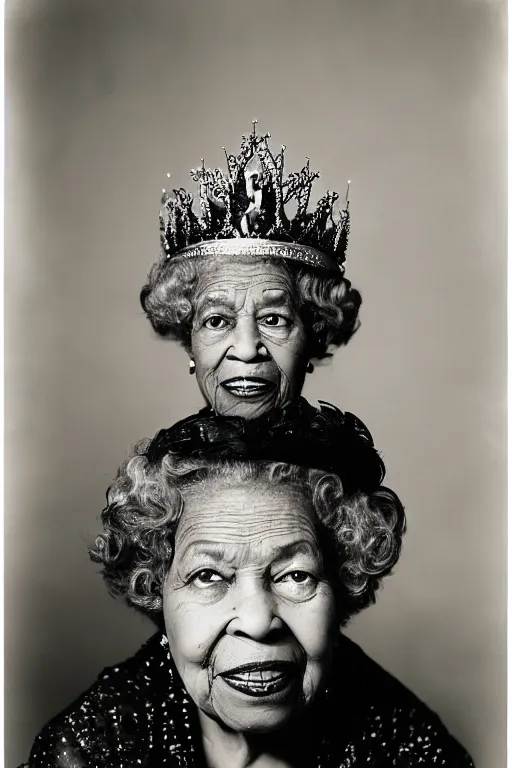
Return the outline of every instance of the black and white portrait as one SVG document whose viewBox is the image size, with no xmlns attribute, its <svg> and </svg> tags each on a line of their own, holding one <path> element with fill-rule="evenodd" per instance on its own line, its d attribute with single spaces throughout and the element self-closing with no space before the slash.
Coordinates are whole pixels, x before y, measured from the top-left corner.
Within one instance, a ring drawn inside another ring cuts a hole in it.
<svg viewBox="0 0 512 768">
<path fill-rule="evenodd" d="M 506 256 L 505 3 L 500 0 L 188 0 L 10 0 L 6 5 L 6 342 L 5 659 L 6 765 L 18 768 L 349 768 L 360 766 L 505 766 L 506 749 Z"/>
</svg>

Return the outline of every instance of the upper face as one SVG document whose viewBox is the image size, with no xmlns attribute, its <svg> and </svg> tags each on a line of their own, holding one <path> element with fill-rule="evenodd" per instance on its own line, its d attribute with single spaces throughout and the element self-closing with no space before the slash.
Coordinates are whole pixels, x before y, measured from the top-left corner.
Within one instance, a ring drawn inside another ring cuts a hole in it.
<svg viewBox="0 0 512 768">
<path fill-rule="evenodd" d="M 202 268 L 194 299 L 195 307 L 191 338 L 191 353 L 196 365 L 196 375 L 202 394 L 215 411 L 223 415 L 234 415 L 250 419 L 299 396 L 302 389 L 308 360 L 306 332 L 294 300 L 293 282 L 279 263 L 249 262 L 232 260 L 212 263 Z"/>
<path fill-rule="evenodd" d="M 173 658 L 187 691 L 198 707 L 201 716 L 214 719 L 233 731 L 270 731 L 285 725 L 308 705 L 320 688 L 330 667 L 334 639 L 337 629 L 334 592 L 326 577 L 315 525 L 314 513 L 302 490 L 292 486 L 270 486 L 266 483 L 248 482 L 232 487 L 218 480 L 207 482 L 184 494 L 184 510 L 176 534 L 174 559 L 164 585 L 163 608 L 166 630 Z"/>
</svg>

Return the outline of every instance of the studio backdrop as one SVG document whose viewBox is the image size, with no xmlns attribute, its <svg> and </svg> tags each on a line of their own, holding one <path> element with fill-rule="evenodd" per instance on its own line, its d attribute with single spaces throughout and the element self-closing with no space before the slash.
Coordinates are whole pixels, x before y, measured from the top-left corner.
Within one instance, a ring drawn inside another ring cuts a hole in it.
<svg viewBox="0 0 512 768">
<path fill-rule="evenodd" d="M 324 399 L 358 415 L 369 426 L 387 465 L 387 482 L 404 500 L 409 521 L 402 557 L 374 605 L 352 623 L 348 633 L 436 711 L 481 767 L 504 768 L 505 756 L 506 391 L 505 386 L 506 133 L 505 128 L 505 0 L 186 0 L 10 0 L 6 6 L 6 352 L 5 657 L 6 766 L 25 760 L 38 729 L 93 681 L 100 669 L 131 654 L 154 628 L 109 596 L 86 550 L 97 531 L 107 485 L 135 441 L 197 410 L 203 402 L 189 375 L 187 354 L 173 343 L 156 339 L 138 303 L 138 292 L 159 249 L 158 212 L 162 186 L 190 187 L 189 170 L 204 158 L 208 166 L 223 164 L 223 146 L 234 153 L 256 117 L 260 132 L 270 131 L 274 149 L 286 144 L 288 170 L 300 168 L 306 155 L 321 177 L 314 188 L 319 198 L 328 188 L 343 192 L 350 178 L 352 229 L 347 255 L 347 276 L 363 294 L 362 325 L 350 343 L 308 378 L 307 399 Z"/>
</svg>

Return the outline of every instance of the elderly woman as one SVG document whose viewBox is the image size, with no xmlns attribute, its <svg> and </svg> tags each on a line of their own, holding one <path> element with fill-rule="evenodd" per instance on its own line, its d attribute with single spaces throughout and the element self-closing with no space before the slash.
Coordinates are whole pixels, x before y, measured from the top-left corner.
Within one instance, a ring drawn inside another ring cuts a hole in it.
<svg viewBox="0 0 512 768">
<path fill-rule="evenodd" d="M 154 329 L 161 337 L 179 340 L 190 357 L 190 373 L 195 374 L 206 403 L 219 414 L 236 415 L 251 419 L 300 397 L 306 373 L 314 370 L 312 361 L 328 357 L 333 349 L 348 342 L 357 328 L 361 296 L 344 276 L 345 255 L 349 228 L 348 195 L 344 213 L 335 213 L 336 193 L 326 193 L 313 212 L 307 212 L 312 185 L 318 174 L 310 172 L 309 165 L 283 179 L 284 150 L 275 157 L 268 147 L 268 136 L 244 135 L 239 156 L 227 156 L 228 173 L 201 167 L 191 173 L 199 185 L 199 212 L 191 196 L 183 190 L 175 190 L 173 199 L 164 191 L 161 224 L 162 256 L 153 266 L 141 294 L 141 303 Z"/>
<path fill-rule="evenodd" d="M 290 417 L 289 409 L 256 421 L 197 415 L 159 433 L 151 443 L 144 441 L 120 470 L 108 493 L 108 504 L 103 514 L 104 531 L 91 550 L 92 559 L 101 564 L 110 591 L 155 621 L 159 631 L 130 659 L 102 673 L 95 684 L 43 730 L 33 746 L 29 768 L 135 768 L 139 766 L 185 768 L 343 768 L 353 766 L 472 766 L 470 758 L 425 705 L 371 660 L 339 631 L 353 615 L 373 602 L 382 579 L 398 561 L 405 524 L 404 510 L 396 494 L 382 486 L 384 467 L 365 427 L 354 417 L 327 406 L 318 411 L 303 404 Z"/>
</svg>

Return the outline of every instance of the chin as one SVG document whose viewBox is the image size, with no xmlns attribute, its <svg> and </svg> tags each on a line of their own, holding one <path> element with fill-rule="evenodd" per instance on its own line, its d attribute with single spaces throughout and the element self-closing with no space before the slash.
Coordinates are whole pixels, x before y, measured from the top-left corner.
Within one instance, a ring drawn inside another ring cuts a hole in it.
<svg viewBox="0 0 512 768">
<path fill-rule="evenodd" d="M 226 728 L 239 733 L 270 733 L 284 728 L 297 716 L 304 710 L 304 694 L 300 686 L 292 686 L 291 688 L 275 695 L 261 698 L 254 698 L 235 693 L 224 696 L 224 691 L 218 692 L 211 701 L 216 719 Z"/>
<path fill-rule="evenodd" d="M 218 415 L 225 416 L 240 417 L 247 420 L 255 419 L 279 406 L 279 404 L 273 400 L 258 401 L 249 399 L 237 398 L 229 398 L 229 402 L 226 398 L 217 402 L 214 409 Z"/>
<path fill-rule="evenodd" d="M 231 718 L 227 718 L 223 717 L 220 721 L 224 727 L 238 733 L 265 734 L 275 732 L 284 728 L 290 724 L 298 713 L 293 709 L 289 709 L 277 710 L 273 708 L 268 710 L 260 710 L 256 712 L 243 711 L 239 711 Z"/>
</svg>

